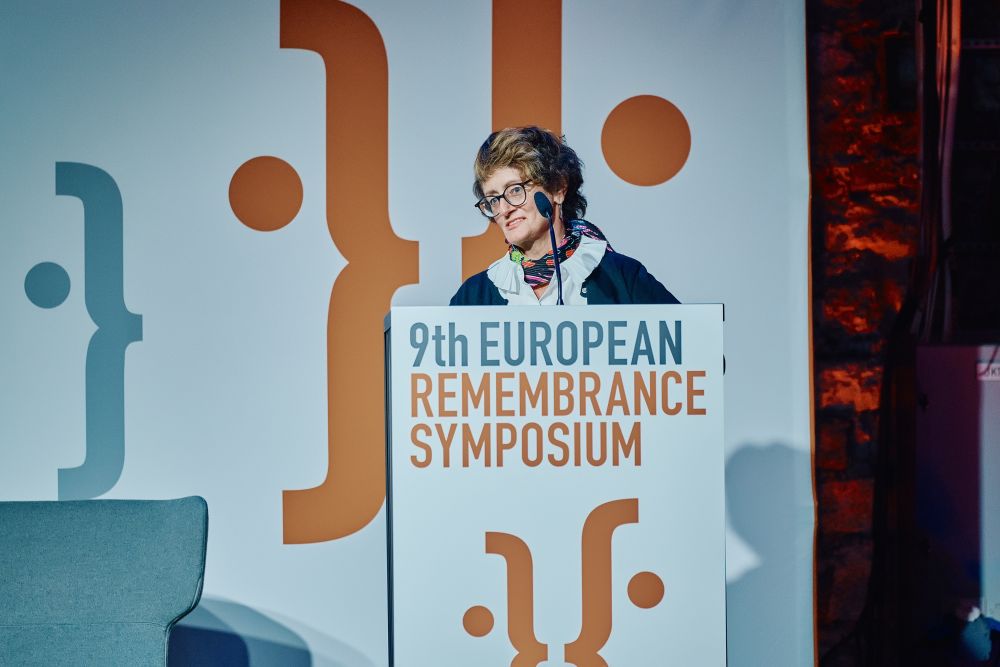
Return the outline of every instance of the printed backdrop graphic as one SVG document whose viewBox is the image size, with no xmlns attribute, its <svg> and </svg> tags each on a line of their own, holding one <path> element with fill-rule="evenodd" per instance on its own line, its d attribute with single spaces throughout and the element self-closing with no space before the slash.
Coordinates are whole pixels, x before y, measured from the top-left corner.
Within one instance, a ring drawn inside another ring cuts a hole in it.
<svg viewBox="0 0 1000 667">
<path fill-rule="evenodd" d="M 685 303 L 725 302 L 728 656 L 732 665 L 812 663 L 812 554 L 814 514 L 810 462 L 807 175 L 803 7 L 796 3 L 475 0 L 471 2 L 294 0 L 179 2 L 4 0 L 0 4 L 0 421 L 0 496 L 2 500 L 203 495 L 210 505 L 211 525 L 204 603 L 181 627 L 235 636 L 255 661 L 292 654 L 317 665 L 382 665 L 387 662 L 382 394 L 382 317 L 392 305 L 444 305 L 461 280 L 503 253 L 502 240 L 473 208 L 471 164 L 476 148 L 494 127 L 533 122 L 561 131 L 584 160 L 588 216 L 621 252 L 638 258 Z"/>
</svg>

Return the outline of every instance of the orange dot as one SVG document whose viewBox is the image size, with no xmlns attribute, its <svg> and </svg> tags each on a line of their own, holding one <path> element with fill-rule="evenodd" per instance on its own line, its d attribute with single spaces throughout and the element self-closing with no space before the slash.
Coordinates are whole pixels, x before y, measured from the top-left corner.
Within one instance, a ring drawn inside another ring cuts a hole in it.
<svg viewBox="0 0 1000 667">
<path fill-rule="evenodd" d="M 477 605 L 469 608 L 463 616 L 463 625 L 467 633 L 476 637 L 481 637 L 486 635 L 492 630 L 494 623 L 494 619 L 490 610 L 485 607 Z"/>
<path fill-rule="evenodd" d="M 648 609 L 658 605 L 664 595 L 664 585 L 660 577 L 651 572 L 640 572 L 633 576 L 629 582 L 627 589 L 630 600 L 638 607 Z"/>
<path fill-rule="evenodd" d="M 303 190 L 301 180 L 293 167 L 281 159 L 270 156 L 261 156 L 249 160 L 240 166 L 233 175 L 229 189 L 230 205 L 237 218 L 248 227 L 260 231 L 274 231 L 287 225 L 295 218 L 302 204 Z"/>
<path fill-rule="evenodd" d="M 691 135 L 690 128 L 683 113 L 668 100 L 653 95 L 640 95 L 625 100 L 613 109 L 605 122 L 602 132 L 602 148 L 605 159 L 612 171 L 623 180 L 634 185 L 649 186 L 658 185 L 672 178 L 682 169 L 688 158 L 691 146 Z"/>
</svg>

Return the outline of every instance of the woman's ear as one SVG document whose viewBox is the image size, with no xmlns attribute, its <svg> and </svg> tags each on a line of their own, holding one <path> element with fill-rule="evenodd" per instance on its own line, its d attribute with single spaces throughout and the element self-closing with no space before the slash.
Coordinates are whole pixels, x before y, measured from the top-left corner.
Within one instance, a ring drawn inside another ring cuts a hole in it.
<svg viewBox="0 0 1000 667">
<path fill-rule="evenodd" d="M 564 201 L 566 193 L 566 186 L 561 186 L 558 190 L 553 193 L 553 199 L 555 203 L 561 205 Z"/>
</svg>

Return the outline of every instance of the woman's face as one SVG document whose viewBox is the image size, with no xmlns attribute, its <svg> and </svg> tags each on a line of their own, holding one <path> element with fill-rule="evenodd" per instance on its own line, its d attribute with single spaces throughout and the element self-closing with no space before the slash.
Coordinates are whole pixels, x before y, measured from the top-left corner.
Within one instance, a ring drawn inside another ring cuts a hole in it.
<svg viewBox="0 0 1000 667">
<path fill-rule="evenodd" d="M 554 210 L 553 219 L 557 240 L 561 240 L 565 234 L 560 214 L 560 208 L 554 204 L 562 204 L 563 192 L 549 193 L 533 182 L 525 185 L 527 192 L 526 201 L 519 206 L 513 206 L 501 197 L 497 207 L 498 213 L 493 219 L 499 226 L 507 241 L 521 249 L 528 258 L 536 259 L 551 251 L 551 244 L 548 235 L 548 221 L 539 212 L 534 202 L 534 192 L 542 191 L 552 202 Z M 513 167 L 505 167 L 493 172 L 482 185 L 484 196 L 501 195 L 510 184 L 521 183 L 525 180 L 519 170 Z"/>
</svg>

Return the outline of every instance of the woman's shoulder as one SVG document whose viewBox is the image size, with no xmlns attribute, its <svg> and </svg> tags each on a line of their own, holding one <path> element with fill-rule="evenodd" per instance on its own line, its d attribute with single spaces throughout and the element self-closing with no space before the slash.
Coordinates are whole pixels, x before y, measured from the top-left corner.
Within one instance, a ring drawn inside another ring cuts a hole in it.
<svg viewBox="0 0 1000 667">
<path fill-rule="evenodd" d="M 637 278 L 644 280 L 646 276 L 651 277 L 645 267 L 639 260 L 616 251 L 609 251 L 604 254 L 596 270 L 598 270 L 617 280 L 625 281 L 630 283 Z"/>
<path fill-rule="evenodd" d="M 614 251 L 605 253 L 601 263 L 602 268 L 606 270 L 613 270 L 625 273 L 629 273 L 645 269 L 641 262 L 636 259 L 619 252 Z"/>
<path fill-rule="evenodd" d="M 604 284 L 606 290 L 615 294 L 612 302 L 623 303 L 651 303 L 674 304 L 681 302 L 651 274 L 639 260 L 618 252 L 607 252 L 591 276 L 596 282 Z"/>
<path fill-rule="evenodd" d="M 506 301 L 501 296 L 499 291 L 488 275 L 486 270 L 472 276 L 465 280 L 451 299 L 449 305 L 453 306 L 470 305 L 506 305 Z"/>
</svg>

